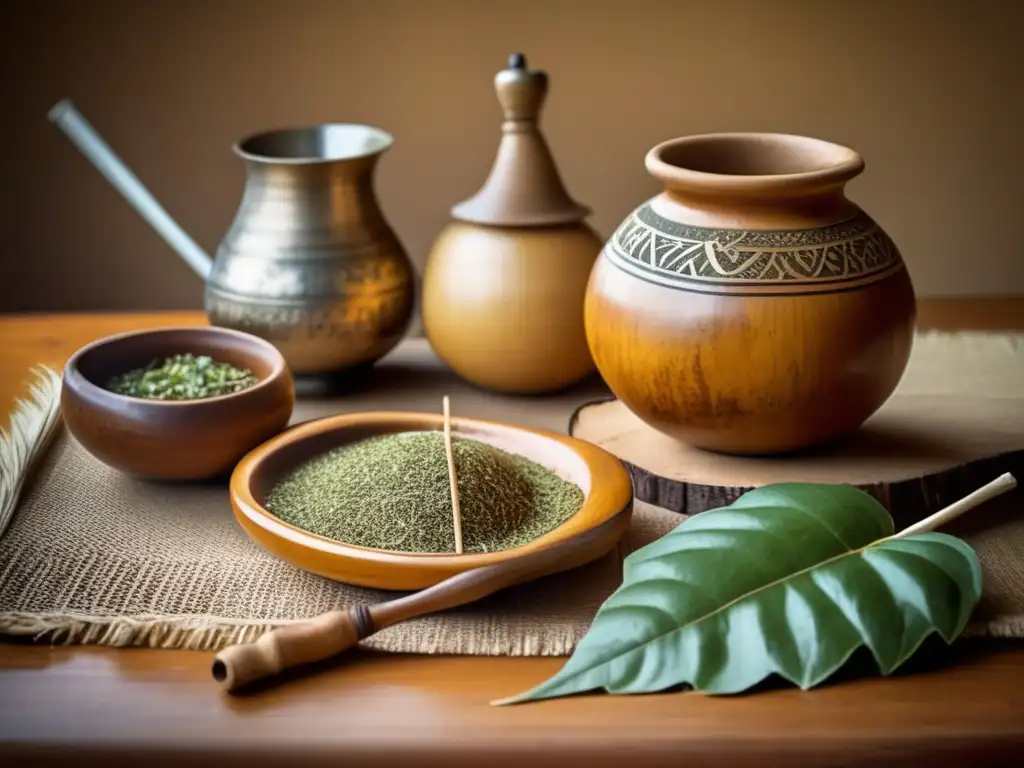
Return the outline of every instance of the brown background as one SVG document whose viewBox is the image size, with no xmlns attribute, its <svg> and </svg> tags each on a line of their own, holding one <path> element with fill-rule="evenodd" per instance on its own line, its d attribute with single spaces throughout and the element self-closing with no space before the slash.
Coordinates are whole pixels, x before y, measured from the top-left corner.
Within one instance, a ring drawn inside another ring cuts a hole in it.
<svg viewBox="0 0 1024 768">
<path fill-rule="evenodd" d="M 68 96 L 201 246 L 213 251 L 235 212 L 244 176 L 230 145 L 248 132 L 290 124 L 342 121 L 372 122 L 394 133 L 398 142 L 381 162 L 377 186 L 386 212 L 418 265 L 454 203 L 472 193 L 486 176 L 496 145 L 500 118 L 491 79 L 512 51 L 521 50 L 553 79 L 543 125 L 571 193 L 594 208 L 592 222 L 605 237 L 631 208 L 658 190 L 641 163 L 646 149 L 664 138 L 715 130 L 772 130 L 808 134 L 849 144 L 866 156 L 867 173 L 851 185 L 850 194 L 885 226 L 902 248 L 920 295 L 1024 294 L 1022 120 L 1024 116 L 1024 3 L 1017 0 L 678 0 L 674 2 L 572 0 L 489 2 L 482 0 L 181 0 L 177 2 L 4 0 L 0 9 L 0 50 L 3 184 L 0 238 L 0 310 L 201 307 L 199 280 L 46 119 L 47 109 Z"/>
</svg>

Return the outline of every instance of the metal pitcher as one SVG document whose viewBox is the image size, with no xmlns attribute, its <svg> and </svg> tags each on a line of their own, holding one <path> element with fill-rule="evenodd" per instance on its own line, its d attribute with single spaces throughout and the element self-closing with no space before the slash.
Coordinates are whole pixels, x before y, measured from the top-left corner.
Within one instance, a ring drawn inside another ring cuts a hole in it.
<svg viewBox="0 0 1024 768">
<path fill-rule="evenodd" d="M 391 135 L 376 127 L 352 124 L 332 124 L 259 133 L 240 141 L 233 149 L 246 163 L 246 184 L 237 214 L 212 260 L 173 220 L 67 100 L 52 108 L 49 116 L 137 210 L 206 282 L 204 307 L 211 324 L 243 330 L 271 341 L 282 353 L 297 379 L 332 377 L 375 362 L 393 348 L 407 331 L 415 304 L 415 274 L 407 254 L 382 213 L 374 190 L 373 175 L 379 157 L 394 143 Z"/>
</svg>

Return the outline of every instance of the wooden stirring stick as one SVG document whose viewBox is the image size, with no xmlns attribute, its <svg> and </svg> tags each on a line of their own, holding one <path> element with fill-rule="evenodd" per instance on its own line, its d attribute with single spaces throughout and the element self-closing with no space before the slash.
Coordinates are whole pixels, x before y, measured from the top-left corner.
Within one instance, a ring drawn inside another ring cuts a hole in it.
<svg viewBox="0 0 1024 768">
<path fill-rule="evenodd" d="M 278 674 L 287 669 L 330 658 L 354 646 L 361 640 L 388 626 L 416 617 L 470 603 L 513 585 L 577 567 L 596 559 L 608 552 L 628 526 L 628 516 L 620 513 L 590 531 L 546 548 L 506 562 L 474 569 L 451 577 L 434 586 L 408 596 L 370 606 L 361 605 L 324 614 L 312 620 L 271 630 L 252 643 L 232 646 L 220 651 L 215 657 L 212 668 L 213 677 L 226 691 L 233 691 L 246 684 Z"/>
<path fill-rule="evenodd" d="M 451 435 L 450 402 L 449 398 L 446 394 L 443 398 L 444 434 L 444 440 L 448 464 L 450 483 L 456 554 L 463 554 L 463 547 L 460 506 Z"/>
</svg>

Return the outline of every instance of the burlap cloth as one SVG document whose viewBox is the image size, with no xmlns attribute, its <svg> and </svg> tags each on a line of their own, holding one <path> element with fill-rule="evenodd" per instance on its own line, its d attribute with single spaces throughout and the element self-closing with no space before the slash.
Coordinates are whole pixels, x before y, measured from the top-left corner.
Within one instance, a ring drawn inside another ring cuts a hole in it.
<svg viewBox="0 0 1024 768">
<path fill-rule="evenodd" d="M 308 574 L 274 558 L 249 540 L 233 520 L 225 483 L 159 484 L 130 479 L 96 461 L 62 430 L 32 475 L 8 529 L 0 539 L 0 634 L 31 637 L 41 641 L 210 650 L 256 637 L 269 628 L 355 603 L 369 603 L 393 598 L 397 594 L 351 587 Z M 620 583 L 622 554 L 665 534 L 684 518 L 638 501 L 632 529 L 618 551 L 589 566 L 516 587 L 467 607 L 393 626 L 364 641 L 365 647 L 394 652 L 494 655 L 567 655 L 586 631 L 597 608 Z M 441 394 L 450 394 L 456 415 L 489 418 L 564 432 L 577 405 L 608 394 L 598 381 L 550 398 L 501 397 L 474 390 L 443 369 L 422 340 L 412 340 L 384 360 L 366 389 L 337 398 L 299 401 L 293 422 L 335 413 L 365 410 L 440 410 Z M 1024 537 L 1018 525 L 1011 537 L 985 529 L 968 538 L 981 556 L 987 583 L 995 584 L 972 628 L 972 633 L 1024 636 Z"/>
</svg>

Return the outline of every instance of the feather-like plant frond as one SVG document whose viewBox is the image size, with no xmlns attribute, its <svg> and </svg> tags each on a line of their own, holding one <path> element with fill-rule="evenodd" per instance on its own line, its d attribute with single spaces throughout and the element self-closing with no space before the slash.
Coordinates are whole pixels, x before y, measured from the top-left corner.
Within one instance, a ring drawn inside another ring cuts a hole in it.
<svg viewBox="0 0 1024 768">
<path fill-rule="evenodd" d="M 26 398 L 19 398 L 11 415 L 9 429 L 0 429 L 0 537 L 4 533 L 10 523 L 25 482 L 37 460 L 45 451 L 60 421 L 60 401 L 61 379 L 59 374 L 49 367 L 40 366 L 33 369 L 34 378 Z"/>
</svg>

